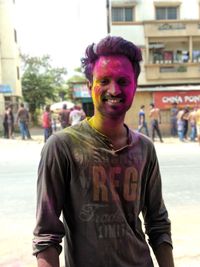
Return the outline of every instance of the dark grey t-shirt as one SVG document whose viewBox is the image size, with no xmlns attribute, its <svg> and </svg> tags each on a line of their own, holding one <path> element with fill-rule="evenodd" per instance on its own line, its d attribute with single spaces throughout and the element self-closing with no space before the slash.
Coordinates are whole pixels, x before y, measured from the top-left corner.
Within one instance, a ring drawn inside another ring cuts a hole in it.
<svg viewBox="0 0 200 267">
<path fill-rule="evenodd" d="M 128 130 L 129 138 L 128 145 L 116 151 L 107 137 L 98 132 L 89 125 L 89 121 L 85 120 L 79 124 L 65 129 L 49 138 L 43 149 L 38 171 L 37 222 L 34 232 L 33 248 L 35 254 L 53 245 L 60 251 L 60 244 L 64 235 L 66 239 L 65 248 L 66 267 L 149 267 L 153 266 L 148 246 L 142 228 L 139 213 L 143 213 L 146 231 L 151 245 L 154 248 L 164 241 L 171 244 L 170 223 L 162 198 L 160 172 L 154 146 L 148 138 L 139 133 Z M 64 220 L 59 219 L 62 211 Z"/>
</svg>

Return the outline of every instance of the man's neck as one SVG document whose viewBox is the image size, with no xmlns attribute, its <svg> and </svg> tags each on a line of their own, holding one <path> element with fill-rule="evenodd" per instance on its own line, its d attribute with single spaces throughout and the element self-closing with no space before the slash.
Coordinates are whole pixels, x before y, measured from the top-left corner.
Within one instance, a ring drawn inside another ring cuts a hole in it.
<svg viewBox="0 0 200 267">
<path fill-rule="evenodd" d="M 100 118 L 96 116 L 93 116 L 89 121 L 89 122 L 93 128 L 94 128 L 101 133 L 106 136 L 110 139 L 115 149 L 118 149 L 126 145 L 127 145 L 127 130 L 125 126 L 124 125 L 124 119 L 116 119 L 116 120 L 108 118 Z"/>
</svg>

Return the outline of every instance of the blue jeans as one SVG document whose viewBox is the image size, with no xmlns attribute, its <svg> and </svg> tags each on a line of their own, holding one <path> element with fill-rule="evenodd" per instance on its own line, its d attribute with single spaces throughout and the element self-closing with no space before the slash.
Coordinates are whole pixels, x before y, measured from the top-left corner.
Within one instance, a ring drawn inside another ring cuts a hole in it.
<svg viewBox="0 0 200 267">
<path fill-rule="evenodd" d="M 25 137 L 30 138 L 29 129 L 28 131 L 27 123 L 24 121 L 20 121 L 19 124 L 19 126 L 21 134 L 22 139 L 25 139 Z"/>
<path fill-rule="evenodd" d="M 147 124 L 148 123 L 144 122 L 142 124 L 138 126 L 138 132 L 142 132 L 142 131 L 144 127 L 145 133 L 148 137 L 149 135 Z"/>
<path fill-rule="evenodd" d="M 177 119 L 175 118 L 171 118 L 171 135 L 173 136 L 177 136 Z"/>
<path fill-rule="evenodd" d="M 52 128 L 51 127 L 49 128 L 44 128 L 44 142 L 46 142 L 49 137 L 52 133 Z"/>
<path fill-rule="evenodd" d="M 178 130 L 178 136 L 180 141 L 184 141 L 184 134 L 183 130 Z"/>
<path fill-rule="evenodd" d="M 162 142 L 162 137 L 159 126 L 158 120 L 154 119 L 151 121 L 152 138 L 153 142 L 155 138 L 155 134 L 156 132 L 158 136 L 161 142 Z"/>
<path fill-rule="evenodd" d="M 191 132 L 190 137 L 191 141 L 195 141 L 195 140 L 197 133 L 196 129 L 196 125 L 192 125 L 191 128 Z"/>
</svg>

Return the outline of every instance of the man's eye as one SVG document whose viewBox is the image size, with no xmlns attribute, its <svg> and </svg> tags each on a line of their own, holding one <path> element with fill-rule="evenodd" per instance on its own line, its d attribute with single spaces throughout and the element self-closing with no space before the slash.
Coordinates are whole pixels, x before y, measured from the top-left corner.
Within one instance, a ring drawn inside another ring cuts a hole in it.
<svg viewBox="0 0 200 267">
<path fill-rule="evenodd" d="M 126 86 L 130 83 L 129 80 L 128 80 L 125 78 L 120 78 L 120 80 L 119 78 L 117 82 L 118 84 L 118 85 L 122 86 Z"/>
<path fill-rule="evenodd" d="M 109 79 L 105 78 L 106 79 L 101 79 L 100 82 L 101 85 L 108 85 L 109 83 Z"/>
</svg>

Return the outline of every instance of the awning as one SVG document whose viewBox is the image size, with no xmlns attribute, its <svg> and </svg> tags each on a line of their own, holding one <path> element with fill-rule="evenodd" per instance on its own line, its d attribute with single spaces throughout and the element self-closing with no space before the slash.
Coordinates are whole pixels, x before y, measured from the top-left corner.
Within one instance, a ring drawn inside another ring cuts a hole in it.
<svg viewBox="0 0 200 267">
<path fill-rule="evenodd" d="M 11 85 L 1 85 L 0 83 L 0 93 L 12 93 L 13 91 L 11 87 L 9 86 Z"/>
<path fill-rule="evenodd" d="M 74 107 L 74 103 L 67 101 L 61 101 L 63 102 L 58 102 L 51 105 L 50 108 L 51 111 L 57 111 L 61 110 L 64 104 L 66 104 L 68 110 L 69 109 L 70 109 Z"/>
</svg>

